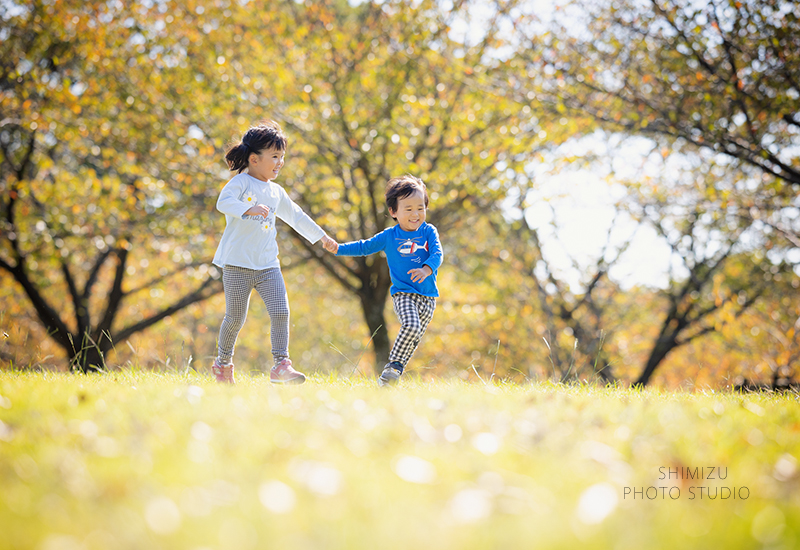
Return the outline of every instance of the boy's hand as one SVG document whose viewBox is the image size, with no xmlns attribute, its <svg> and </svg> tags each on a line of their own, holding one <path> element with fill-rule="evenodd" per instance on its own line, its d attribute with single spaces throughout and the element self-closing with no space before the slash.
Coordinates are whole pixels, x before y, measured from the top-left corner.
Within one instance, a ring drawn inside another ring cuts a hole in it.
<svg viewBox="0 0 800 550">
<path fill-rule="evenodd" d="M 268 206 L 261 204 L 252 207 L 245 212 L 245 215 L 254 216 L 260 216 L 265 218 L 269 215 L 270 210 Z"/>
<path fill-rule="evenodd" d="M 324 248 L 335 255 L 338 251 L 339 246 L 338 242 L 326 235 L 322 237 L 322 243 Z"/>
<path fill-rule="evenodd" d="M 412 282 L 421 282 L 425 280 L 429 276 L 432 274 L 432 269 L 426 265 L 421 268 L 416 268 L 408 271 L 407 273 L 411 275 Z"/>
</svg>

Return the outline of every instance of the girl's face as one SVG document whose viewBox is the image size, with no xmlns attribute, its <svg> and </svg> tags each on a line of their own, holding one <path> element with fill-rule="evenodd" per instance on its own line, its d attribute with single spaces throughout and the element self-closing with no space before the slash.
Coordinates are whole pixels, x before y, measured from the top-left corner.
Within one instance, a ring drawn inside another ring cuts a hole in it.
<svg viewBox="0 0 800 550">
<path fill-rule="evenodd" d="M 285 151 L 272 148 L 262 150 L 259 154 L 251 153 L 249 157 L 248 172 L 251 176 L 263 181 L 270 181 L 275 179 L 278 175 L 284 163 Z"/>
<path fill-rule="evenodd" d="M 419 228 L 426 219 L 426 209 L 423 192 L 421 190 L 417 190 L 407 197 L 398 199 L 397 208 L 394 212 L 390 208 L 390 214 L 396 219 L 402 230 L 410 232 L 415 231 Z"/>
</svg>

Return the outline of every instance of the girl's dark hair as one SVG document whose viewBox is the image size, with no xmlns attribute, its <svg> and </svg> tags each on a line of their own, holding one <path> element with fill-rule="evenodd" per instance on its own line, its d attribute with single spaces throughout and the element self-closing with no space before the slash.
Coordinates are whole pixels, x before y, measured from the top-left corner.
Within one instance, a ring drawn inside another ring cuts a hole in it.
<svg viewBox="0 0 800 550">
<path fill-rule="evenodd" d="M 427 209 L 429 200 L 426 187 L 423 181 L 416 177 L 407 174 L 403 176 L 392 178 L 387 184 L 385 194 L 386 203 L 390 211 L 396 211 L 399 200 L 409 197 L 417 191 L 421 191 L 424 198 L 424 203 Z"/>
<path fill-rule="evenodd" d="M 244 135 L 241 142 L 233 146 L 226 152 L 225 159 L 230 170 L 241 173 L 248 167 L 249 161 L 249 154 L 254 153 L 259 154 L 262 150 L 271 148 L 282 151 L 286 149 L 287 143 L 286 138 L 279 124 L 273 121 L 265 121 L 256 126 L 250 128 Z"/>
</svg>

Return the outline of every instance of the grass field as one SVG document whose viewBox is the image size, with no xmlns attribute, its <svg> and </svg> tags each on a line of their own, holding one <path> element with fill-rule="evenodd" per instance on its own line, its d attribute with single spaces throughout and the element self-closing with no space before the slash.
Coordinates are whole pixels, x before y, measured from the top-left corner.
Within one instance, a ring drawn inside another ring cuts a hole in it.
<svg viewBox="0 0 800 550">
<path fill-rule="evenodd" d="M 403 380 L 398 388 L 384 390 L 363 379 L 313 377 L 302 387 L 273 387 L 264 377 L 241 377 L 236 387 L 221 387 L 206 376 L 128 372 L 92 376 L 4 372 L 0 374 L 0 549 L 82 550 L 149 549 L 311 549 L 688 548 L 797 548 L 800 544 L 800 406 L 797 395 L 743 395 L 723 393 L 680 393 L 541 384 L 520 386 Z"/>
</svg>

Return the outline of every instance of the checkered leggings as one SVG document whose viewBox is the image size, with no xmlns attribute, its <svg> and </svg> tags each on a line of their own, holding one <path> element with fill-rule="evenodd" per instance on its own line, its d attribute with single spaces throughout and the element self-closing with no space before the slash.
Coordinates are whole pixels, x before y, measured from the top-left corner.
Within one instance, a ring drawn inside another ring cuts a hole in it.
<svg viewBox="0 0 800 550">
<path fill-rule="evenodd" d="M 394 310 L 401 323 L 401 327 L 389 356 L 389 361 L 397 361 L 405 367 L 418 347 L 420 341 L 432 319 L 436 305 L 435 298 L 409 293 L 397 293 L 392 296 Z"/>
<path fill-rule="evenodd" d="M 234 352 L 235 342 L 247 316 L 251 292 L 255 288 L 265 304 L 271 320 L 271 335 L 272 353 L 275 363 L 288 357 L 289 331 L 289 304 L 284 281 L 279 268 L 255 270 L 234 266 L 225 266 L 223 270 L 223 286 L 226 304 L 226 313 L 220 328 L 218 347 L 218 359 L 221 364 L 231 363 Z"/>
</svg>

